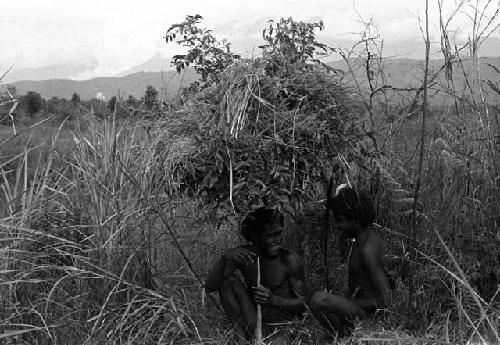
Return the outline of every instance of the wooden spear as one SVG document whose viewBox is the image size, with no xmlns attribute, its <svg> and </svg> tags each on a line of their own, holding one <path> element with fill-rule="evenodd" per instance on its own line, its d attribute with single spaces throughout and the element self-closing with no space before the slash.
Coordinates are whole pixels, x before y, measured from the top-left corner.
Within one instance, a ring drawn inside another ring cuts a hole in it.
<svg viewBox="0 0 500 345">
<path fill-rule="evenodd" d="M 262 314 L 261 305 L 257 302 L 256 309 L 256 320 L 255 341 L 255 345 L 264 345 L 263 341 L 262 326 Z M 257 286 L 260 286 L 261 275 L 260 268 L 260 260 L 258 256 L 257 259 Z"/>
</svg>

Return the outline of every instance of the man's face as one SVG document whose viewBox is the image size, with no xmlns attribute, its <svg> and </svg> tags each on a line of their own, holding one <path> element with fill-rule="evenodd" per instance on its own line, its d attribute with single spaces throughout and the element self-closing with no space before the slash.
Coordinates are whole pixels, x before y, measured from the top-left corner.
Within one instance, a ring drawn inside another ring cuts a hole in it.
<svg viewBox="0 0 500 345">
<path fill-rule="evenodd" d="M 282 239 L 283 229 L 280 225 L 278 221 L 273 224 L 266 224 L 263 231 L 260 235 L 258 241 L 258 245 L 261 251 L 267 255 L 271 257 L 275 257 L 279 254 L 282 247 L 283 237 Z"/>
<path fill-rule="evenodd" d="M 357 234 L 360 227 L 360 225 L 358 221 L 354 221 L 342 215 L 334 215 L 333 218 L 333 225 L 338 228 L 347 236 L 350 238 L 354 238 Z"/>
</svg>

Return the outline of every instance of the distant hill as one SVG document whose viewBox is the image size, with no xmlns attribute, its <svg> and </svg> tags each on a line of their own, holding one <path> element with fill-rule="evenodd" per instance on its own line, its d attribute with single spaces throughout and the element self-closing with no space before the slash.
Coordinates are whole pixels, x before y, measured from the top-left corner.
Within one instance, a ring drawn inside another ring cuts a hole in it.
<svg viewBox="0 0 500 345">
<path fill-rule="evenodd" d="M 397 59 L 384 59 L 383 64 L 383 70 L 387 83 L 392 84 L 398 87 L 409 87 L 420 86 L 423 76 L 424 60 L 402 59 Z M 500 73 L 496 72 L 490 65 L 500 69 L 500 57 L 483 57 L 481 60 L 481 74 L 483 80 L 500 81 Z M 357 77 L 361 80 L 366 78 L 365 62 L 360 60 L 352 59 L 351 64 Z M 438 70 L 444 65 L 444 60 L 440 59 L 430 60 L 429 67 L 431 73 Z M 461 69 L 454 64 L 453 67 L 453 78 L 459 83 L 463 81 L 464 77 Z M 346 62 L 342 60 L 327 63 L 331 66 L 346 71 L 348 70 Z M 462 61 L 466 70 L 470 71 L 472 67 L 471 60 L 463 59 Z M 439 79 L 444 81 L 444 75 Z"/>
<path fill-rule="evenodd" d="M 170 66 L 170 59 L 164 56 L 159 52 L 158 52 L 149 59 L 138 65 L 134 66 L 129 69 L 118 74 L 115 76 L 125 76 L 136 73 L 141 72 L 147 72 L 172 71 L 175 69 Z"/>
<path fill-rule="evenodd" d="M 17 94 L 25 94 L 29 91 L 34 91 L 40 93 L 43 98 L 48 99 L 54 96 L 62 98 L 70 99 L 74 92 L 78 93 L 82 99 L 87 100 L 95 97 L 100 93 L 108 99 L 119 93 L 125 96 L 132 95 L 137 98 L 143 97 L 147 86 L 150 85 L 156 88 L 161 95 L 173 96 L 181 87 L 186 86 L 196 80 L 197 76 L 193 69 L 189 69 L 179 75 L 176 71 L 160 72 L 140 72 L 121 77 L 102 77 L 79 81 L 63 79 L 54 79 L 39 81 L 19 81 L 12 83 L 17 89 Z"/>
<path fill-rule="evenodd" d="M 424 61 L 420 60 L 404 59 L 385 59 L 383 63 L 383 72 L 385 79 L 385 84 L 397 88 L 417 88 L 421 87 L 423 79 Z M 494 83 L 500 83 L 500 74 L 491 66 L 495 66 L 500 71 L 500 57 L 485 57 L 481 59 L 481 79 L 484 81 L 490 81 Z M 356 78 L 361 88 L 368 89 L 369 87 L 366 75 L 365 61 L 353 59 L 350 64 Z M 461 68 L 454 64 L 453 67 L 453 75 L 454 85 L 458 95 L 462 95 L 464 90 L 468 91 L 465 79 Z M 447 84 L 444 72 L 441 72 L 430 91 L 432 95 L 435 90 L 442 90 Z M 439 70 L 444 64 L 444 60 L 440 59 L 430 60 L 429 67 L 430 75 Z M 333 67 L 345 71 L 349 71 L 345 61 L 335 61 L 327 64 Z M 351 86 L 356 87 L 351 73 L 345 73 L 344 82 Z M 470 73 L 473 67 L 471 61 L 465 59 L 462 61 L 466 71 Z M 442 93 L 439 96 L 434 98 L 435 102 L 451 99 Z M 499 96 L 493 93 L 489 95 L 489 100 L 499 100 Z M 383 84 L 379 84 L 374 87 L 381 87 Z"/>
<path fill-rule="evenodd" d="M 180 75 L 174 71 L 160 72 L 140 72 L 118 77 L 105 77 L 79 81 L 60 79 L 55 79 L 40 81 L 20 81 L 13 83 L 17 88 L 18 94 L 24 94 L 28 91 L 34 91 L 39 93 L 46 99 L 56 96 L 69 99 L 74 92 L 78 93 L 82 99 L 90 99 L 101 93 L 108 99 L 119 92 L 125 96 L 132 95 L 137 98 L 143 97 L 147 85 L 152 85 L 162 94 L 169 96 L 175 95 L 181 87 L 186 86 L 198 78 L 193 69 L 189 69 L 184 73 Z M 399 88 L 409 88 L 420 87 L 422 83 L 424 62 L 420 60 L 404 59 L 384 59 L 384 74 L 386 78 L 386 84 Z M 481 71 L 483 80 L 490 80 L 495 83 L 500 83 L 500 74 L 488 65 L 496 66 L 500 70 L 500 58 L 496 57 L 482 58 Z M 362 61 L 355 59 L 351 61 L 355 74 L 363 88 L 367 88 L 366 77 L 366 72 Z M 458 91 L 464 88 L 465 82 L 461 70 L 455 67 L 454 72 L 455 87 Z M 343 61 L 333 61 L 328 65 L 347 71 L 347 64 Z M 443 60 L 431 60 L 430 65 L 431 72 L 439 69 L 443 64 Z M 442 85 L 447 84 L 443 73 L 437 81 Z M 352 84 L 352 76 L 346 72 L 345 82 Z M 471 65 L 470 61 L 464 60 L 465 69 L 470 70 Z"/>
<path fill-rule="evenodd" d="M 62 79 L 71 79 L 78 75 L 96 67 L 98 63 L 95 61 L 88 61 L 90 62 L 80 64 L 70 63 L 34 68 L 17 69 L 15 65 L 10 72 L 6 74 L 3 80 L 4 83 L 10 83 L 22 80 L 45 80 L 57 78 Z"/>
</svg>

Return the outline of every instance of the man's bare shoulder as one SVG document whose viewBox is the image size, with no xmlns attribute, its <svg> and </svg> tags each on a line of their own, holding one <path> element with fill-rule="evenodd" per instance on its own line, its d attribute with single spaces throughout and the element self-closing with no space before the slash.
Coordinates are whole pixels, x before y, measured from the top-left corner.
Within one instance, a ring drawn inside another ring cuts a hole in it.
<svg viewBox="0 0 500 345">
<path fill-rule="evenodd" d="M 366 258 L 370 259 L 382 257 L 385 255 L 385 247 L 384 243 L 381 238 L 374 233 L 375 232 L 370 232 L 362 246 L 361 255 Z"/>
<path fill-rule="evenodd" d="M 283 247 L 281 256 L 282 260 L 289 269 L 293 271 L 296 270 L 302 269 L 303 264 L 301 259 L 299 255 L 289 249 Z"/>
</svg>

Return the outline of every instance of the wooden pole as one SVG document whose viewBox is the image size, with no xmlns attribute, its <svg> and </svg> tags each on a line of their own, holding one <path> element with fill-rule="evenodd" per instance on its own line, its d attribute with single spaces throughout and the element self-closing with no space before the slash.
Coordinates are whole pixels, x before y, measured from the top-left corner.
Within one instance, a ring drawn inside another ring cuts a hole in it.
<svg viewBox="0 0 500 345">
<path fill-rule="evenodd" d="M 430 48 L 429 25 L 429 17 L 428 13 L 429 5 L 429 1 L 425 0 L 425 33 L 423 31 L 425 44 L 425 63 L 423 87 L 422 123 L 421 126 L 420 151 L 418 166 L 418 170 L 413 197 L 412 216 L 412 228 L 411 241 L 408 239 L 408 246 L 410 262 L 409 263 L 409 272 L 408 276 L 409 280 L 408 289 L 408 305 L 411 311 L 413 309 L 414 286 L 415 282 L 414 276 L 416 271 L 415 263 L 416 259 L 417 237 L 418 233 L 417 210 L 417 206 L 421 184 L 425 146 L 424 146 L 426 135 L 426 123 L 428 108 L 428 84 L 429 64 Z"/>
<path fill-rule="evenodd" d="M 256 309 L 256 320 L 255 341 L 255 345 L 263 345 L 262 322 L 262 314 L 261 305 L 257 302 Z M 260 260 L 258 256 L 257 259 L 257 286 L 260 286 L 261 275 L 260 268 Z"/>
</svg>

